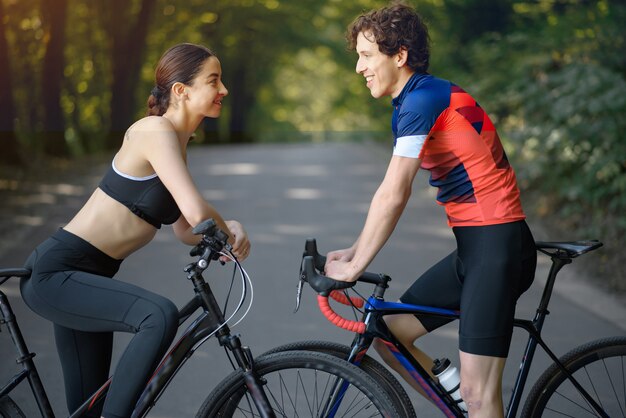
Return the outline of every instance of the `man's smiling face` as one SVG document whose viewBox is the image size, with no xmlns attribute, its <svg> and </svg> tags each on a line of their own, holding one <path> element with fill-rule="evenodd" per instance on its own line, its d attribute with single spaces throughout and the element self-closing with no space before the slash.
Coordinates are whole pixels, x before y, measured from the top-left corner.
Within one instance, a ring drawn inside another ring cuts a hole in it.
<svg viewBox="0 0 626 418">
<path fill-rule="evenodd" d="M 372 34 L 368 32 L 360 32 L 357 37 L 356 47 L 356 51 L 359 57 L 356 66 L 356 72 L 364 76 L 366 80 L 366 84 L 374 98 L 379 98 L 385 96 L 397 97 L 400 93 L 404 84 L 400 79 L 400 75 L 397 55 L 389 56 L 381 52 Z"/>
</svg>

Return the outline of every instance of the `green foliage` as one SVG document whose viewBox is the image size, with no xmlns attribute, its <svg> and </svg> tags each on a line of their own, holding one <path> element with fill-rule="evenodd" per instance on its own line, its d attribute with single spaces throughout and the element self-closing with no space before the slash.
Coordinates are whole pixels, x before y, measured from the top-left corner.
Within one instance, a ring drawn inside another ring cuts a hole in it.
<svg viewBox="0 0 626 418">
<path fill-rule="evenodd" d="M 518 85 L 518 93 L 512 97 L 525 117 L 510 132 L 511 138 L 523 146 L 521 154 L 527 167 L 521 171 L 527 183 L 548 193 L 561 208 L 560 212 L 564 215 L 577 218 L 582 226 L 593 224 L 589 218 L 594 215 L 596 221 L 604 219 L 611 214 L 626 214 L 626 141 L 619 140 L 626 128 L 626 82 L 620 74 L 595 64 L 570 63 L 555 71 L 543 75 L 523 89 Z M 617 227 L 626 228 L 626 219 L 617 219 Z"/>
<path fill-rule="evenodd" d="M 411 0 L 428 23 L 432 42 L 431 72 L 465 87 L 485 107 L 497 126 L 518 173 L 522 188 L 537 193 L 537 213 L 563 222 L 580 237 L 598 236 L 616 248 L 626 248 L 626 141 L 621 137 L 626 130 L 626 36 L 622 25 L 626 20 L 626 4 L 616 0 Z M 367 137 L 389 139 L 389 101 L 372 99 L 360 76 L 354 73 L 356 56 L 345 48 L 344 30 L 358 13 L 390 3 L 386 0 L 212 0 L 156 0 L 137 83 L 132 89 L 134 117 L 142 117 L 152 84 L 156 62 L 165 49 L 179 42 L 203 43 L 213 49 L 221 59 L 224 80 L 229 92 L 221 119 L 207 123 L 206 132 L 198 132 L 198 142 L 239 140 L 262 141 L 351 139 Z M 111 104 L 114 66 L 111 21 L 119 26 L 120 33 L 128 33 L 143 0 L 69 0 L 61 105 L 65 113 L 66 141 L 75 155 L 95 153 L 102 149 L 111 126 Z M 24 154 L 35 154 L 41 150 L 37 134 L 42 125 L 42 62 L 46 49 L 47 36 L 40 9 L 43 0 L 1 0 L 5 10 L 4 23 L 8 42 L 16 128 Z"/>
<path fill-rule="evenodd" d="M 611 273 L 611 287 L 626 290 L 626 273 L 617 261 L 623 256 L 626 230 L 626 144 L 622 137 L 626 127 L 626 42 L 622 26 L 626 18 L 626 5 L 604 1 L 560 3 L 550 1 L 516 4 L 518 28 L 507 33 L 492 33 L 467 46 L 468 54 L 464 59 L 471 64 L 465 72 L 451 71 L 450 77 L 471 91 L 494 118 L 515 165 L 520 184 L 533 198 L 535 214 L 544 217 L 556 228 L 567 232 L 565 240 L 597 237 L 605 241 L 608 258 L 602 267 Z"/>
</svg>

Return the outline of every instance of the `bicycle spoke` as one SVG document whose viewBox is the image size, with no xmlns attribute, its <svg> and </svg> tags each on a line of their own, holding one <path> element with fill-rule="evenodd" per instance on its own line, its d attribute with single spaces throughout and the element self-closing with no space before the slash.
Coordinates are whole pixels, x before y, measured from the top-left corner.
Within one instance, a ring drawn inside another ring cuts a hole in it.
<svg viewBox="0 0 626 418">
<path fill-rule="evenodd" d="M 571 404 L 576 406 L 580 409 L 592 415 L 597 416 L 592 410 L 593 409 L 588 409 L 589 406 L 587 402 L 587 407 L 575 401 L 569 397 L 564 395 L 558 391 L 554 393 L 567 401 Z M 571 416 L 550 408 L 546 408 L 546 409 L 559 414 L 566 416 Z"/>
<path fill-rule="evenodd" d="M 622 414 L 620 415 L 625 416 L 620 402 L 619 401 L 619 397 L 615 388 L 615 385 L 606 364 L 606 362 L 603 358 L 603 363 L 605 370 L 607 376 L 610 383 L 611 389 L 612 389 L 615 396 L 615 398 Z"/>
<path fill-rule="evenodd" d="M 333 380 L 335 376 L 322 376 L 316 371 L 311 371 L 311 387 L 307 388 L 307 378 L 301 371 L 297 371 L 294 384 L 284 377 L 284 373 L 277 373 L 277 383 L 273 389 L 267 384 L 264 388 L 269 398 L 273 410 L 279 417 L 300 418 L 300 411 L 304 411 L 312 417 L 320 416 L 322 404 L 330 395 Z M 366 399 L 358 399 L 358 394 L 352 394 L 349 401 L 346 397 L 341 399 L 343 416 L 347 417 L 356 416 L 371 405 Z M 256 410 L 250 399 L 250 395 L 246 393 L 247 402 L 245 410 L 240 403 L 237 411 L 244 416 L 257 417 Z"/>
<path fill-rule="evenodd" d="M 592 389 L 595 395 L 595 396 L 594 400 L 597 401 L 602 407 L 602 401 L 599 396 L 595 386 L 591 377 L 589 374 L 589 372 L 588 367 L 584 367 L 585 374 L 586 374 Z M 589 405 L 590 407 L 592 406 L 590 405 Z M 603 362 L 604 364 L 604 359 Z"/>
<path fill-rule="evenodd" d="M 573 350 L 565 356 L 564 363 L 580 387 L 576 387 L 556 365 L 545 372 L 535 386 L 525 408 L 523 416 L 530 417 L 541 416 L 542 418 L 563 417 L 583 418 L 588 417 L 625 417 L 626 407 L 626 337 L 613 337 L 606 339 L 594 341 Z"/>
</svg>

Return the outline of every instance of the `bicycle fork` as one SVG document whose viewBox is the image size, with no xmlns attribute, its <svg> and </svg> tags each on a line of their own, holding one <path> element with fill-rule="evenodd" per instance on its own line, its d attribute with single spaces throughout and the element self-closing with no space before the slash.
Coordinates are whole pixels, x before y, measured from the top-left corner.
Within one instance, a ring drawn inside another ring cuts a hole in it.
<svg viewBox="0 0 626 418">
<path fill-rule="evenodd" d="M 330 393 L 331 395 L 323 406 L 320 417 L 333 418 L 337 412 L 348 388 L 350 383 L 340 378 L 336 378 L 331 388 Z M 371 343 L 372 339 L 368 338 L 362 345 L 357 344 L 353 349 L 346 361 L 358 367 L 359 366 Z"/>
<path fill-rule="evenodd" d="M 244 382 L 261 417 L 266 418 L 276 418 L 263 387 L 267 382 L 258 375 L 254 366 L 254 360 L 249 347 L 243 347 L 238 336 L 227 333 L 219 338 L 220 344 L 227 347 L 233 354 L 237 363 L 243 372 Z"/>
</svg>

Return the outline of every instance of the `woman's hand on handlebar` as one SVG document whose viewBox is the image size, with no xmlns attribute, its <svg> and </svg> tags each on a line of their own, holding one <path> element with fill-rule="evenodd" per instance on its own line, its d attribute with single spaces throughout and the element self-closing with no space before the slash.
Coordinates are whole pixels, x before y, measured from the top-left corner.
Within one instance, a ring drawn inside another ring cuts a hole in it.
<svg viewBox="0 0 626 418">
<path fill-rule="evenodd" d="M 248 238 L 248 236 L 242 225 L 237 221 L 233 220 L 229 220 L 225 222 L 232 235 L 233 241 L 232 246 L 234 255 L 236 256 L 239 261 L 245 260 L 249 255 L 251 244 Z M 229 261 L 228 257 L 221 256 L 219 261 Z"/>
</svg>

